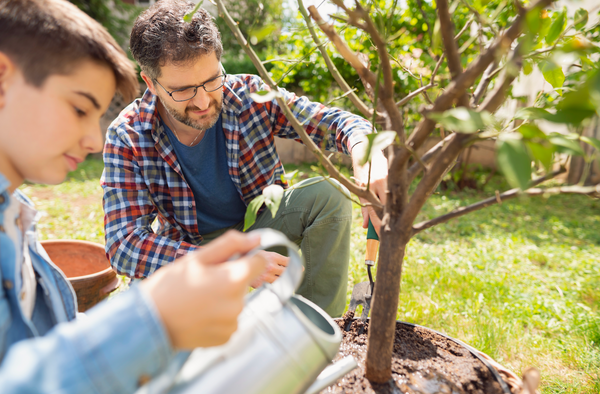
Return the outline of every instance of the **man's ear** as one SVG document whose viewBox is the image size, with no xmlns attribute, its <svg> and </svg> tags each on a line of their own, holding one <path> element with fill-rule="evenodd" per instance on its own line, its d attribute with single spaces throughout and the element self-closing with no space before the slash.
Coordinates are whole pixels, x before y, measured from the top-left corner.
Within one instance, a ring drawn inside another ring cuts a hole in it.
<svg viewBox="0 0 600 394">
<path fill-rule="evenodd" d="M 151 92 L 152 94 L 156 95 L 156 90 L 154 84 L 150 78 L 143 72 L 145 71 L 141 71 L 140 75 L 146 84 L 148 88 Z"/>
<path fill-rule="evenodd" d="M 4 107 L 6 102 L 7 90 L 12 80 L 17 69 L 15 65 L 9 57 L 4 53 L 0 51 L 0 109 Z"/>
</svg>

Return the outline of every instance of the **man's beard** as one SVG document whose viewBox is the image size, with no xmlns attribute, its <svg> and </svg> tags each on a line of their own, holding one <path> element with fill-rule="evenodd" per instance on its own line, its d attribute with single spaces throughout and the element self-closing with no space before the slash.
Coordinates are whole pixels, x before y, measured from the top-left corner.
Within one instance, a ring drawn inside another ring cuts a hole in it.
<svg viewBox="0 0 600 394">
<path fill-rule="evenodd" d="M 200 111 L 199 108 L 192 104 L 185 109 L 185 113 L 181 113 L 164 102 L 166 101 L 161 99 L 161 103 L 172 117 L 178 121 L 192 128 L 203 131 L 207 130 L 216 124 L 220 115 L 222 108 L 222 99 L 220 102 L 212 98 L 208 108 L 214 108 L 215 110 L 214 114 L 204 115 L 199 119 L 197 120 L 192 119 L 188 114 L 189 111 Z"/>
</svg>

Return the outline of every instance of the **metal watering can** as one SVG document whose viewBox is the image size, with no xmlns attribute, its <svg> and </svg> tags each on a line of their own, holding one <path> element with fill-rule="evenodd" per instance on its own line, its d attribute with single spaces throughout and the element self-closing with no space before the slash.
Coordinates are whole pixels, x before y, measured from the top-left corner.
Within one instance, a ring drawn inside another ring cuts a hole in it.
<svg viewBox="0 0 600 394">
<path fill-rule="evenodd" d="M 267 283 L 247 296 L 245 307 L 238 319 L 238 329 L 226 344 L 217 347 L 195 349 L 183 364 L 173 368 L 176 372 L 168 378 L 157 379 L 139 391 L 150 394 L 168 391 L 173 394 L 189 394 L 193 393 L 212 394 L 234 393 L 239 394 L 299 394 L 319 391 L 356 366 L 354 359 L 343 360 L 323 371 L 337 353 L 342 337 L 339 327 L 321 308 L 300 296 L 293 294 L 303 278 L 302 258 L 298 253 L 298 247 L 287 239 L 283 234 L 271 229 L 255 230 L 261 234 L 261 244 L 258 249 L 267 249 L 276 246 L 286 246 L 290 260 L 287 269 L 272 285 Z"/>
</svg>

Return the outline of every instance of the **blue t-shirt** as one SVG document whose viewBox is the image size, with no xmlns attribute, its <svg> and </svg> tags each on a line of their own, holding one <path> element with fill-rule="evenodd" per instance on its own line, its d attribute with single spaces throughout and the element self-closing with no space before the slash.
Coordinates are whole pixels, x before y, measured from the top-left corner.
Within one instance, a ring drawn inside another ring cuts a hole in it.
<svg viewBox="0 0 600 394">
<path fill-rule="evenodd" d="M 226 146 L 221 117 L 219 117 L 217 123 L 205 132 L 204 136 L 199 143 L 191 147 L 181 143 L 175 136 L 171 129 L 162 121 L 169 140 L 174 148 L 177 159 L 181 167 L 185 178 L 192 191 L 196 205 L 197 221 L 199 234 L 207 234 L 217 230 L 235 225 L 243 220 L 246 210 L 246 206 L 240 194 L 237 190 L 229 174 L 229 169 L 226 156 Z"/>
</svg>

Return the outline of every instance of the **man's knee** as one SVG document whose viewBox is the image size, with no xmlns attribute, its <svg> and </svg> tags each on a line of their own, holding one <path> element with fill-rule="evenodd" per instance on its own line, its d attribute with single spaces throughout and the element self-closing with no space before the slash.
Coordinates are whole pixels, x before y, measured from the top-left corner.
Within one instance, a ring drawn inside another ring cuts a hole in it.
<svg viewBox="0 0 600 394">
<path fill-rule="evenodd" d="M 340 184 L 337 180 L 331 179 L 325 179 L 321 177 L 317 177 L 308 179 L 297 185 L 298 189 L 296 190 L 302 190 L 305 198 L 313 201 L 315 205 L 321 205 L 328 210 L 334 210 L 340 214 L 351 216 L 352 205 L 351 204 L 351 195 L 347 188 Z"/>
</svg>

